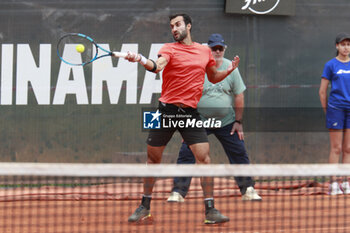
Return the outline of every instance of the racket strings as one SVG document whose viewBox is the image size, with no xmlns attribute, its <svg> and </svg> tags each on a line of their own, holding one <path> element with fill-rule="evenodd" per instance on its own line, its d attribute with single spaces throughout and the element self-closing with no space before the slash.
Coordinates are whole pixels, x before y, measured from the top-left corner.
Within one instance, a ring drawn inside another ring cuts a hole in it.
<svg viewBox="0 0 350 233">
<path fill-rule="evenodd" d="M 74 35 L 68 35 L 62 38 L 61 38 L 57 46 L 57 52 L 59 57 L 67 63 L 73 65 L 82 65 L 90 62 L 96 57 L 97 57 L 98 50 L 95 45 L 95 44 L 90 41 L 87 39 L 80 36 Z M 81 45 L 84 47 L 84 51 L 77 51 L 77 45 Z"/>
</svg>

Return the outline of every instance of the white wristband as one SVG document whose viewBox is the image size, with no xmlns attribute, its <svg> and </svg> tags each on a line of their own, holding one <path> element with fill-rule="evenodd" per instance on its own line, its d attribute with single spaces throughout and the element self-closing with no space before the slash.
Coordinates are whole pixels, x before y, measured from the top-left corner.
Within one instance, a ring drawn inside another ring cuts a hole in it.
<svg viewBox="0 0 350 233">
<path fill-rule="evenodd" d="M 143 65 L 145 65 L 146 64 L 148 59 L 141 54 L 139 54 L 141 58 L 139 62 Z"/>
</svg>

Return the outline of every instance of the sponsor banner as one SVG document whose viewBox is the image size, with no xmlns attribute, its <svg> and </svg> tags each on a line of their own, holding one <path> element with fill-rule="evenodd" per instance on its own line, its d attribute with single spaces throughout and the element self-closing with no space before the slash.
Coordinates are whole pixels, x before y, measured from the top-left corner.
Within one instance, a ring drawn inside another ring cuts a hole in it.
<svg viewBox="0 0 350 233">
<path fill-rule="evenodd" d="M 143 83 L 138 83 L 138 63 L 132 63 L 125 60 L 108 57 L 98 60 L 84 67 L 80 66 L 70 66 L 59 60 L 53 49 L 55 45 L 49 44 L 40 44 L 38 48 L 25 44 L 1 44 L 1 57 L 7 59 L 1 59 L 0 66 L 1 79 L 0 94 L 0 105 L 65 105 L 67 97 L 71 95 L 75 97 L 77 105 L 102 105 L 104 92 L 108 93 L 109 100 L 109 104 L 120 104 L 119 99 L 123 89 L 127 90 L 124 104 L 150 104 L 152 99 L 153 95 L 161 92 L 161 79 L 156 76 L 163 73 L 157 74 L 150 72 L 144 72 Z M 157 43 L 150 45 L 150 52 L 144 56 L 155 60 L 158 52 L 162 44 Z M 138 44 L 122 44 L 121 51 L 131 51 L 138 52 Z M 66 46 L 64 54 L 70 54 L 75 53 L 75 46 Z M 29 103 L 29 97 L 31 93 L 35 99 L 34 103 Z M 99 44 L 104 48 L 110 50 L 109 44 Z M 54 67 L 59 67 L 58 71 Z"/>
<path fill-rule="evenodd" d="M 295 15 L 295 0 L 226 0 L 225 13 L 245 14 L 266 15 L 282 15 L 291 16 Z"/>
</svg>

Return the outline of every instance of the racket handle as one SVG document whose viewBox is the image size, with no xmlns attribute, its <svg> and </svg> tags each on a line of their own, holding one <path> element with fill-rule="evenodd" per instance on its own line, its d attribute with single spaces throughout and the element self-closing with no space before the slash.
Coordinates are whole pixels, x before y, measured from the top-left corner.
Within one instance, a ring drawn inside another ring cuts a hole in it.
<svg viewBox="0 0 350 233">
<path fill-rule="evenodd" d="M 123 52 L 112 52 L 113 54 L 113 56 L 118 57 L 123 57 L 123 58 L 127 56 L 127 53 Z"/>
</svg>

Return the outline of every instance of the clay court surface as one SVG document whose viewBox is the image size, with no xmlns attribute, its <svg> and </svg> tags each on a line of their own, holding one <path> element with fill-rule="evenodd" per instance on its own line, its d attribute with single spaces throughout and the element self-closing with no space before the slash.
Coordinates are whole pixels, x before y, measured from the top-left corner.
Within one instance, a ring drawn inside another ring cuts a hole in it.
<svg viewBox="0 0 350 233">
<path fill-rule="evenodd" d="M 262 202 L 243 202 L 237 188 L 232 188 L 234 181 L 230 180 L 221 183 L 216 181 L 215 193 L 216 199 L 215 205 L 221 212 L 230 218 L 230 222 L 220 225 L 204 225 L 204 208 L 199 181 L 194 180 L 188 197 L 184 203 L 167 203 L 166 199 L 170 193 L 171 179 L 157 181 L 151 208 L 154 222 L 146 224 L 129 224 L 127 220 L 130 214 L 136 209 L 140 202 L 139 198 L 142 192 L 142 187 L 141 183 L 127 184 L 112 184 L 83 187 L 70 187 L 8 188 L 0 190 L 0 232 L 23 233 L 53 233 L 92 232 L 97 233 L 123 232 L 240 232 L 350 232 L 350 196 L 345 195 L 331 196 L 326 194 L 328 185 L 308 180 L 288 183 L 283 182 L 267 183 L 261 182 L 256 185 L 258 192 L 264 197 Z"/>
</svg>

